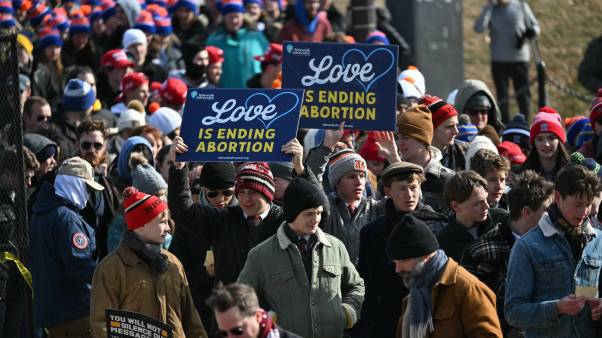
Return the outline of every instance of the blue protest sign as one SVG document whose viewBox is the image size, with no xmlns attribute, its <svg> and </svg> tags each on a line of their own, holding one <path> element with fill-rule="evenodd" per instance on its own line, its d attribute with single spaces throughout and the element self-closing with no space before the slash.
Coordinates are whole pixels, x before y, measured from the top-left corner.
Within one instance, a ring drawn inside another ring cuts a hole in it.
<svg viewBox="0 0 602 338">
<path fill-rule="evenodd" d="M 345 127 L 349 129 L 395 131 L 398 46 L 386 45 L 315 43 L 286 41 L 284 45 L 283 62 L 283 88 L 294 88 L 305 89 L 305 96 L 301 111 L 299 128 L 323 128 L 330 129 L 337 128 L 341 121 L 345 121 Z"/>
<path fill-rule="evenodd" d="M 188 146 L 188 152 L 177 156 L 177 161 L 292 161 L 292 155 L 281 153 L 281 146 L 296 136 L 299 118 L 299 113 L 303 98 L 303 90 L 249 89 L 189 89 L 185 106 L 180 134 Z"/>
</svg>

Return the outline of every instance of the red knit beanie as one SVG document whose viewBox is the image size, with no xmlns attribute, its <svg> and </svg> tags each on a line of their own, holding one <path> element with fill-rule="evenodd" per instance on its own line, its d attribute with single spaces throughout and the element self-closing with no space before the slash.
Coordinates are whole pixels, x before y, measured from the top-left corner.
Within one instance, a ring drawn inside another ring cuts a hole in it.
<svg viewBox="0 0 602 338">
<path fill-rule="evenodd" d="M 451 105 L 446 102 L 440 98 L 436 96 L 425 95 L 422 99 L 423 103 L 427 106 L 432 115 L 432 121 L 434 129 L 435 129 L 445 121 L 450 118 L 458 115 L 457 110 Z"/>
<path fill-rule="evenodd" d="M 128 230 L 133 230 L 144 226 L 167 209 L 167 205 L 159 198 L 153 195 L 148 195 L 138 191 L 135 187 L 128 187 L 123 191 L 124 200 L 125 218 Z"/>
<path fill-rule="evenodd" d="M 595 122 L 602 117 L 602 88 L 599 88 L 596 94 L 596 98 L 592 101 L 592 104 L 590 110 L 590 122 L 592 126 L 595 126 Z"/>
<path fill-rule="evenodd" d="M 371 161 L 384 162 L 385 158 L 378 156 L 378 148 L 376 144 L 376 140 L 373 132 L 369 132 L 367 138 L 362 145 L 358 153 L 367 161 L 369 160 Z"/>
<path fill-rule="evenodd" d="M 541 133 L 546 132 L 552 133 L 558 137 L 563 144 L 566 142 L 566 134 L 564 129 L 556 117 L 551 114 L 546 114 L 550 116 L 543 115 L 538 118 L 535 123 L 531 126 L 530 133 L 530 144 L 533 145 L 535 140 L 536 136 Z"/>
<path fill-rule="evenodd" d="M 275 189 L 272 172 L 266 162 L 248 162 L 240 165 L 235 181 L 235 196 L 242 190 L 247 189 L 254 190 L 264 195 L 269 202 L 273 200 Z"/>
<path fill-rule="evenodd" d="M 519 165 L 525 162 L 527 158 L 518 145 L 512 142 L 508 141 L 503 141 L 498 147 L 499 155 L 506 158 L 510 161 L 512 165 Z"/>
</svg>

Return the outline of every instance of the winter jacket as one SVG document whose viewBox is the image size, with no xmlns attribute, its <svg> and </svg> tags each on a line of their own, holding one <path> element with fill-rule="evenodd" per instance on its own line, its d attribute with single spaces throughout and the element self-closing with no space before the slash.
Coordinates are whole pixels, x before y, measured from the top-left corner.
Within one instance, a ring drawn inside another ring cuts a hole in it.
<svg viewBox="0 0 602 338">
<path fill-rule="evenodd" d="M 364 225 L 375 220 L 384 214 L 384 200 L 378 201 L 372 198 L 362 198 L 352 217 L 345 202 L 333 192 L 329 195 L 330 211 L 330 215 L 329 219 L 322 228 L 325 232 L 336 237 L 344 243 L 349 253 L 350 258 L 353 264 L 357 264 L 359 252 L 360 231 Z M 319 181 L 323 174 L 330 155 L 330 148 L 323 146 L 318 146 L 310 151 L 307 158 L 306 165 L 315 174 Z"/>
<path fill-rule="evenodd" d="M 287 330 L 306 338 L 343 338 L 344 328 L 349 328 L 358 320 L 364 298 L 364 283 L 350 260 L 344 245 L 340 240 L 317 229 L 317 243 L 310 249 L 313 260 L 311 268 L 311 277 L 309 281 L 299 249 L 286 234 L 284 228 L 289 226 L 287 222 L 283 222 L 277 233 L 251 250 L 246 263 L 237 281 L 252 286 L 264 303 L 264 308 L 275 312 L 278 317 L 278 324 Z"/>
<path fill-rule="evenodd" d="M 518 240 L 512 248 L 509 261 L 506 285 L 504 310 L 506 319 L 510 325 L 526 329 L 526 337 L 551 337 L 558 338 L 581 337 L 601 337 L 594 332 L 596 323 L 592 321 L 590 307 L 586 304 L 578 314 L 571 316 L 558 314 L 556 305 L 557 300 L 576 292 L 576 286 L 592 287 L 598 289 L 602 258 L 602 233 L 587 224 L 584 230 L 592 237 L 583 250 L 581 257 L 575 258 L 571 247 L 563 232 L 557 229 L 548 213 L 544 213 L 537 226 Z"/>
<path fill-rule="evenodd" d="M 450 257 L 442 273 L 431 292 L 432 304 L 432 315 L 434 331 L 425 337 L 430 338 L 469 337 L 492 337 L 501 338 L 502 334 L 495 308 L 496 299 L 495 295 L 488 287 L 467 271 Z M 402 315 L 399 319 L 396 338 L 413 338 L 403 334 L 406 311 L 409 296 L 403 299 L 402 308 Z"/>
<path fill-rule="evenodd" d="M 474 242 L 467 248 L 461 264 L 470 272 L 493 290 L 497 298 L 497 302 L 496 306 L 502 329 L 505 335 L 510 329 L 505 319 L 503 310 L 504 304 L 504 297 L 510 252 L 515 242 L 515 238 L 509 225 L 509 217 L 504 221 L 499 223 L 492 229 L 480 238 Z"/>
<path fill-rule="evenodd" d="M 328 36 L 332 35 L 333 31 L 330 21 L 329 21 L 325 12 L 318 12 L 318 19 L 316 28 L 313 34 L 308 33 L 304 27 L 299 22 L 296 18 L 292 18 L 285 23 L 277 39 L 281 43 L 284 41 L 293 41 L 316 42 L 321 42 Z"/>
<path fill-rule="evenodd" d="M 254 59 L 258 55 L 263 55 L 269 44 L 264 35 L 258 31 L 254 31 L 242 28 L 233 34 L 226 32 L 223 27 L 218 30 L 207 38 L 207 45 L 216 46 L 224 51 L 224 57 L 223 70 L 219 84 L 219 88 L 245 88 L 247 80 L 257 73 L 261 72 L 260 62 Z"/>
<path fill-rule="evenodd" d="M 466 159 L 465 155 L 469 147 L 470 143 L 461 141 L 456 139 L 453 145 L 447 147 L 445 151 L 442 154 L 441 164 L 445 167 L 454 171 L 458 171 L 465 170 L 466 163 Z"/>
<path fill-rule="evenodd" d="M 483 81 L 470 79 L 464 81 L 460 86 L 457 93 L 454 106 L 460 114 L 466 113 L 465 110 L 465 105 L 473 95 L 478 94 L 485 94 L 488 98 L 492 106 L 489 112 L 488 119 L 488 124 L 495 128 L 495 129 L 499 136 L 505 127 L 501 120 L 501 114 L 497 103 L 488 87 Z"/>
<path fill-rule="evenodd" d="M 490 209 L 488 219 L 476 225 L 477 227 L 477 236 L 476 238 L 469 232 L 467 228 L 456 221 L 455 215 L 451 216 L 447 225 L 438 232 L 437 237 L 441 249 L 444 250 L 447 256 L 452 258 L 461 263 L 463 262 L 463 258 L 466 250 L 469 245 L 492 229 L 498 222 L 499 218 L 502 213 L 501 209 Z"/>
<path fill-rule="evenodd" d="M 399 305 L 400 300 L 407 295 L 408 289 L 404 286 L 400 277 L 395 271 L 395 266 L 388 256 L 385 249 L 388 237 L 399 221 L 406 214 L 396 210 L 391 199 L 386 202 L 386 211 L 385 215 L 364 226 L 360 233 L 360 241 L 359 258 L 357 267 L 360 275 L 364 280 L 366 292 L 360 322 L 353 329 L 352 337 L 363 338 L 391 338 L 395 336 L 396 323 L 401 313 L 401 309 Z M 430 225 L 436 222 L 446 222 L 447 218 L 430 207 L 420 203 L 412 215 Z"/>
<path fill-rule="evenodd" d="M 90 309 L 90 292 L 92 276 L 97 264 L 96 257 L 95 231 L 89 226 L 79 214 L 77 208 L 55 194 L 54 187 L 48 183 L 44 182 L 33 208 L 33 214 L 29 224 L 31 266 L 34 294 L 33 305 L 34 327 L 39 328 L 53 326 L 68 321 L 88 316 Z"/>
<path fill-rule="evenodd" d="M 252 227 L 248 225 L 242 210 L 239 206 L 230 206 L 220 209 L 194 204 L 192 200 L 186 169 L 177 169 L 173 166 L 169 170 L 168 203 L 172 218 L 181 227 L 186 229 L 200 238 L 208 239 L 213 247 L 215 264 L 215 282 L 221 281 L 225 284 L 235 282 L 245 263 L 249 250 L 276 233 L 278 227 L 285 219 L 281 208 L 272 204 L 268 216 L 258 224 Z M 196 257 L 190 257 L 191 261 L 199 261 L 200 256 L 206 254 L 200 250 L 194 253 Z M 201 247 L 202 243 L 198 243 L 197 247 Z"/>
<path fill-rule="evenodd" d="M 477 33 L 482 33 L 489 27 L 491 58 L 492 62 L 529 62 L 529 44 L 527 40 L 518 48 L 519 39 L 528 28 L 532 29 L 534 34 L 539 35 L 540 31 L 539 25 L 528 4 L 520 0 L 511 0 L 504 4 L 496 4 L 488 3 L 484 5 L 479 16 L 475 22 L 474 29 Z"/>
<path fill-rule="evenodd" d="M 429 149 L 431 153 L 431 161 L 424 167 L 425 173 L 426 181 L 421 184 L 422 198 L 423 203 L 442 213 L 447 213 L 448 207 L 443 198 L 443 193 L 445 181 L 450 177 L 454 175 L 454 171 L 446 167 L 441 164 L 442 157 L 441 153 L 437 148 L 430 146 Z M 434 231 L 437 232 L 439 229 L 435 227 Z"/>
<path fill-rule="evenodd" d="M 208 337 L 194 306 L 189 286 L 182 266 L 175 256 L 164 250 L 160 252 L 168 258 L 169 270 L 163 274 L 153 275 L 148 264 L 141 260 L 132 249 L 122 242 L 117 249 L 100 262 L 93 278 L 90 317 L 94 337 L 103 338 L 107 336 L 106 328 L 105 309 L 118 309 L 136 312 L 150 317 L 169 325 L 173 330 L 173 338 L 198 337 Z"/>
</svg>

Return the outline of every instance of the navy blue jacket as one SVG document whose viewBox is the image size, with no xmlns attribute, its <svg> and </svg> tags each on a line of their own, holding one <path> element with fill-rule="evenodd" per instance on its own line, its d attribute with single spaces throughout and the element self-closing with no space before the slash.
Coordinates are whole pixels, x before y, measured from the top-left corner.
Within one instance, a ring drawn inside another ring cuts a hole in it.
<svg viewBox="0 0 602 338">
<path fill-rule="evenodd" d="M 54 187 L 48 183 L 44 182 L 32 211 L 32 217 L 29 224 L 31 265 L 33 280 L 34 297 L 33 301 L 34 327 L 39 328 L 48 327 L 89 315 L 90 307 L 90 296 L 92 275 L 97 264 L 95 256 L 95 236 L 93 228 L 88 225 L 79 214 L 77 208 L 55 194 Z"/>
</svg>

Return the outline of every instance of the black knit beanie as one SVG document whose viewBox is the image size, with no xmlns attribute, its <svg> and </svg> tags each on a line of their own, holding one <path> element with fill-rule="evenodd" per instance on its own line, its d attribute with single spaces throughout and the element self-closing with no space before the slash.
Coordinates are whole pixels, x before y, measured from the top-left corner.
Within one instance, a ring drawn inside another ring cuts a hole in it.
<svg viewBox="0 0 602 338">
<path fill-rule="evenodd" d="M 298 215 L 305 210 L 322 206 L 325 208 L 329 205 L 326 196 L 323 191 L 322 188 L 311 181 L 303 177 L 296 177 L 289 185 L 285 191 L 283 196 L 282 205 L 284 212 L 285 220 L 290 223 L 294 222 Z"/>
<path fill-rule="evenodd" d="M 199 179 L 200 185 L 212 190 L 228 189 L 234 186 L 236 173 L 236 169 L 234 165 L 228 162 L 211 162 L 205 164 L 202 169 Z"/>
<path fill-rule="evenodd" d="M 387 243 L 386 250 L 388 255 L 391 260 L 400 260 L 425 256 L 435 251 L 439 248 L 438 242 L 430 227 L 427 224 L 410 214 L 406 214 L 399 222 L 390 235 Z"/>
</svg>

